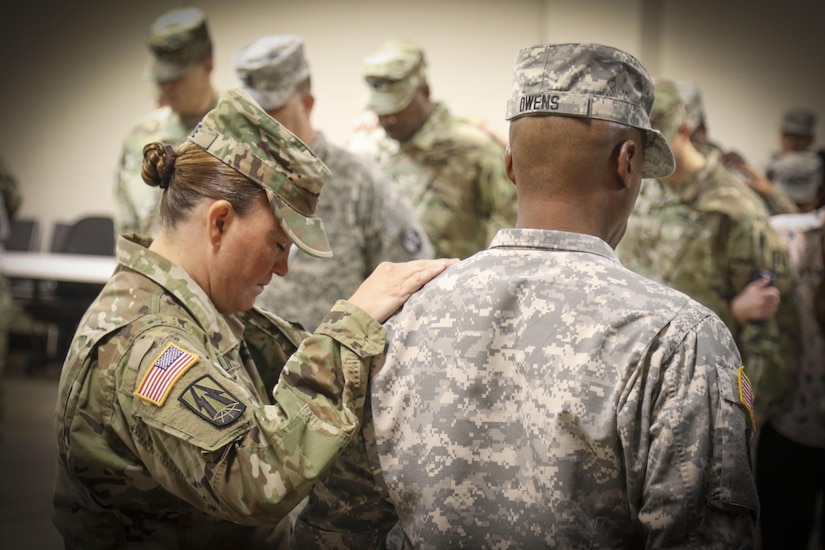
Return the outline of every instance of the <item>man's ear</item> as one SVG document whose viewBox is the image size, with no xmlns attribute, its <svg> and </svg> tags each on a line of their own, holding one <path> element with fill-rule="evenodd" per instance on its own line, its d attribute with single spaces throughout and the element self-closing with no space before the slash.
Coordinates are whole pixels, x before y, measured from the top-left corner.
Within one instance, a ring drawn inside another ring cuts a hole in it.
<svg viewBox="0 0 825 550">
<path fill-rule="evenodd" d="M 504 159 L 506 172 L 508 177 L 513 184 L 516 184 L 515 176 L 513 168 L 513 161 L 511 149 L 509 144 L 506 146 Z"/>
<path fill-rule="evenodd" d="M 301 102 L 305 111 L 308 117 L 310 115 L 314 106 L 315 98 L 311 93 L 306 93 L 301 98 Z"/>
<path fill-rule="evenodd" d="M 215 247 L 219 247 L 224 236 L 229 227 L 237 218 L 235 211 L 231 204 L 225 200 L 217 200 L 209 207 L 207 218 L 207 230 L 210 242 Z"/>
<path fill-rule="evenodd" d="M 640 147 L 632 140 L 625 140 L 621 145 L 619 150 L 617 172 L 619 180 L 624 188 L 630 188 L 633 184 L 635 177 L 641 177 L 641 173 L 644 162 L 643 153 Z"/>
</svg>

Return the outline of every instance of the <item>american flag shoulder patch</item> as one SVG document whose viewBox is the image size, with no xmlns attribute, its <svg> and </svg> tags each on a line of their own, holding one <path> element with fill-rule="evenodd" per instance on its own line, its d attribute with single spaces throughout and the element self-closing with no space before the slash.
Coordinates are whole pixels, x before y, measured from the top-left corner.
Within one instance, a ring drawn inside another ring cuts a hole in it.
<svg viewBox="0 0 825 550">
<path fill-rule="evenodd" d="M 754 432 L 756 428 L 753 408 L 753 393 L 751 383 L 745 372 L 745 367 L 741 365 L 738 371 L 738 388 L 739 400 L 746 410 L 751 427 Z"/>
<path fill-rule="evenodd" d="M 158 406 L 163 405 L 176 381 L 192 366 L 199 360 L 198 356 L 181 348 L 174 343 L 169 343 L 153 362 L 151 366 L 145 374 L 134 395 L 148 402 Z"/>
</svg>

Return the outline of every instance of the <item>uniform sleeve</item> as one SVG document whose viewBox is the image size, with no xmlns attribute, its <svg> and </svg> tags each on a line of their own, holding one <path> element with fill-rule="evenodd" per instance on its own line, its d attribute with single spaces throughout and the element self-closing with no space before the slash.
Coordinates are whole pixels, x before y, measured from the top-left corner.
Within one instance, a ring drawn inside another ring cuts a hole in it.
<svg viewBox="0 0 825 550">
<path fill-rule="evenodd" d="M 118 384 L 118 402 L 123 415 L 128 421 L 132 448 L 150 475 L 167 490 L 212 516 L 248 525 L 271 525 L 298 504 L 344 449 L 360 424 L 366 388 L 368 358 L 382 351 L 385 341 L 383 328 L 361 310 L 345 302 L 338 302 L 316 333 L 304 341 L 285 366 L 273 393 L 273 405 L 266 405 L 243 380 L 240 362 L 212 356 L 187 331 L 165 328 L 161 339 L 154 328 L 138 339 L 132 349 L 147 349 L 141 342 L 154 339 L 158 342 L 138 357 L 128 356 Z"/>
<path fill-rule="evenodd" d="M 618 427 L 623 445 L 627 467 L 629 501 L 646 534 L 648 548 L 746 548 L 752 546 L 758 503 L 749 454 L 752 426 L 750 418 L 747 379 L 743 377 L 738 353 L 727 327 L 713 315 L 685 331 L 672 324 L 664 329 L 649 347 L 643 359 L 645 375 L 639 378 L 618 411 Z"/>
</svg>

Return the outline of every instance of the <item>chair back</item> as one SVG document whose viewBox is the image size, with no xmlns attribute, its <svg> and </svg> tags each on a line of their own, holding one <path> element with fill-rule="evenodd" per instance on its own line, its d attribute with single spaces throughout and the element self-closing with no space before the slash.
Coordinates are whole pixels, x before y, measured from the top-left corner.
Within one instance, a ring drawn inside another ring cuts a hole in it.
<svg viewBox="0 0 825 550">
<path fill-rule="evenodd" d="M 38 220 L 31 218 L 15 218 L 10 221 L 10 233 L 9 237 L 4 244 L 5 250 L 35 252 L 40 250 L 41 239 L 40 238 L 40 225 Z"/>
<path fill-rule="evenodd" d="M 113 218 L 109 216 L 87 216 L 79 219 L 69 228 L 63 252 L 73 254 L 86 254 L 110 256 L 115 256 L 115 237 Z"/>
</svg>

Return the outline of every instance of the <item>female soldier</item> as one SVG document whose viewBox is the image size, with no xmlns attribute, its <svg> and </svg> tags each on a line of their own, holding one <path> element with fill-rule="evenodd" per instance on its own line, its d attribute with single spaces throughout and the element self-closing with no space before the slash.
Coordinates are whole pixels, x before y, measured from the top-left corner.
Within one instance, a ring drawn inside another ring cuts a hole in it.
<svg viewBox="0 0 825 550">
<path fill-rule="evenodd" d="M 452 262 L 435 260 L 383 265 L 348 301 L 339 301 L 313 336 L 308 336 L 274 315 L 252 308 L 256 297 L 275 275 L 285 276 L 291 243 L 315 256 L 331 256 L 321 221 L 314 216 L 318 194 L 330 171 L 299 139 L 270 117 L 245 93 L 231 89 L 178 149 L 153 143 L 144 148 L 143 179 L 164 189 L 160 208 L 161 230 L 150 244 L 132 235 L 119 237 L 116 272 L 81 321 L 62 371 L 56 415 L 59 466 L 55 494 L 55 522 L 68 548 L 160 547 L 165 548 L 244 547 L 253 526 L 273 526 L 301 500 L 347 444 L 359 425 L 368 377 L 364 359 L 382 351 L 385 341 L 380 324 L 424 283 Z"/>
</svg>

